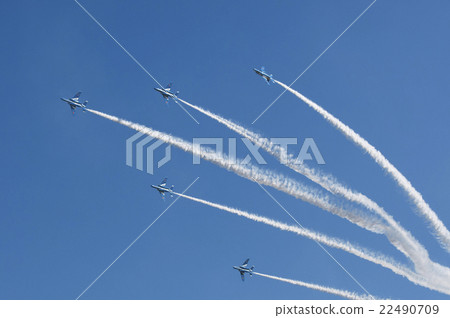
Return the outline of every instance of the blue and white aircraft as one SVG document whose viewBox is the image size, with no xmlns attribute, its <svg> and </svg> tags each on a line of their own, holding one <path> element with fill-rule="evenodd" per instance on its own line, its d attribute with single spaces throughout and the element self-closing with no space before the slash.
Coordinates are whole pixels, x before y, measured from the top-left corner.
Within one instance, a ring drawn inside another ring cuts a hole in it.
<svg viewBox="0 0 450 318">
<path fill-rule="evenodd" d="M 165 195 L 166 193 L 170 193 L 171 197 L 173 197 L 173 190 L 174 186 L 173 184 L 170 188 L 166 187 L 167 182 L 167 178 L 164 178 L 160 184 L 158 185 L 151 185 L 151 187 L 157 190 L 161 195 L 163 200 L 165 199 Z"/>
<path fill-rule="evenodd" d="M 79 97 L 81 94 L 81 92 L 79 92 L 75 94 L 74 97 L 70 98 L 71 99 L 61 98 L 61 100 L 62 100 L 68 104 L 72 110 L 73 114 L 75 110 L 78 107 L 82 109 L 85 111 L 86 106 L 88 102 L 87 100 L 84 102 L 83 103 L 79 102 Z"/>
<path fill-rule="evenodd" d="M 260 70 L 259 70 L 255 68 L 252 70 L 256 71 L 254 72 L 264 78 L 267 82 L 268 85 L 270 85 L 270 82 L 273 82 L 273 77 L 272 73 L 270 76 L 269 74 L 265 72 L 265 69 L 263 65 Z"/>
<path fill-rule="evenodd" d="M 175 93 L 171 92 L 171 89 L 172 83 L 169 83 L 164 89 L 160 88 L 154 88 L 157 92 L 161 93 L 161 94 L 166 101 L 167 104 L 169 99 L 170 98 L 177 99 L 177 97 L 179 93 L 179 91 L 178 91 Z"/>
<path fill-rule="evenodd" d="M 247 268 L 247 267 L 249 260 L 248 258 L 242 265 L 238 266 L 233 266 L 234 269 L 238 270 L 241 276 L 242 281 L 246 280 L 245 279 L 244 273 L 249 273 L 250 276 L 252 276 L 253 269 L 256 267 L 252 266 L 251 268 Z"/>
</svg>

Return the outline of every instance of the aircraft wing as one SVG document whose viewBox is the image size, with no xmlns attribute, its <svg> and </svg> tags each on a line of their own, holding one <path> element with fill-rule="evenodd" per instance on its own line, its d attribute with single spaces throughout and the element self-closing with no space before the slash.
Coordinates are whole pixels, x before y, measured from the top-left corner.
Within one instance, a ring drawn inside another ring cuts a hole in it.
<svg viewBox="0 0 450 318">
<path fill-rule="evenodd" d="M 246 259 L 244 263 L 243 262 L 242 267 L 246 267 L 248 265 L 249 259 L 250 258 Z"/>
<path fill-rule="evenodd" d="M 244 281 L 245 281 L 245 277 L 244 272 L 241 271 L 240 273 L 241 277 L 241 280 Z"/>
<path fill-rule="evenodd" d="M 160 186 L 164 186 L 162 187 L 166 186 L 167 182 L 167 178 L 164 178 L 161 183 Z"/>
<path fill-rule="evenodd" d="M 74 96 L 73 98 L 74 100 L 78 100 L 79 96 L 80 98 L 81 92 L 77 92 Z"/>
</svg>

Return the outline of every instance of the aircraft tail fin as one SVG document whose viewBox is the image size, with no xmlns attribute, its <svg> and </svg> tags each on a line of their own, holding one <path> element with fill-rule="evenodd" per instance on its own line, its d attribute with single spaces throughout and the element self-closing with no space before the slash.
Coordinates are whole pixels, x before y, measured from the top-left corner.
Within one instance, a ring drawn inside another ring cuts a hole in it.
<svg viewBox="0 0 450 318">
<path fill-rule="evenodd" d="M 86 108 L 88 101 L 86 100 L 83 104 Z"/>
<path fill-rule="evenodd" d="M 172 198 L 173 197 L 173 193 L 174 185 L 173 184 L 170 188 L 171 192 L 170 194 Z"/>
<path fill-rule="evenodd" d="M 179 92 L 178 90 L 175 94 L 175 96 L 178 96 Z"/>
</svg>

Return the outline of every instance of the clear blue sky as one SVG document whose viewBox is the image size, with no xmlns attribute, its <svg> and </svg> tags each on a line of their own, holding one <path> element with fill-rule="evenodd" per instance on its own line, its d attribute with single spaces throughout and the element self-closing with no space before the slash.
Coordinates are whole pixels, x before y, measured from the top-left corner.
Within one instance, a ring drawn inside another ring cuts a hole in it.
<svg viewBox="0 0 450 318">
<path fill-rule="evenodd" d="M 187 193 L 287 222 L 293 221 L 255 184 L 209 163 L 193 166 L 191 156 L 173 148 L 173 160 L 151 176 L 125 164 L 125 140 L 135 132 L 89 113 L 77 112 L 74 117 L 59 97 L 70 97 L 80 89 L 93 108 L 189 139 L 196 137 L 239 137 L 213 121 L 193 111 L 201 125 L 197 125 L 172 102 L 167 105 L 153 89 L 156 85 L 72 0 L 4 3 L 0 21 L 1 31 L 2 114 L 0 120 L 2 147 L 0 189 L 0 299 L 74 299 L 170 204 L 149 188 L 166 176 L 181 191 L 197 177 L 201 178 Z M 95 1 L 81 2 L 163 85 L 172 80 L 184 99 L 235 120 L 269 137 L 314 138 L 327 164 L 320 168 L 374 199 L 426 246 L 433 260 L 450 267 L 449 255 L 441 249 L 400 188 L 366 155 L 326 123 L 319 115 L 288 93 L 252 126 L 252 122 L 283 90 L 277 85 L 268 86 L 251 71 L 261 64 L 279 80 L 288 83 L 297 77 L 372 1 L 136 1 Z M 450 176 L 449 119 L 450 5 L 447 1 L 379 1 L 292 86 L 330 111 L 379 148 L 412 182 L 446 225 L 450 227 L 449 202 Z M 335 296 L 255 276 L 242 283 L 232 267 L 248 257 L 260 272 L 359 292 L 363 291 L 312 241 L 181 199 L 83 295 L 83 299 L 331 299 Z M 369 233 L 329 213 L 269 188 L 268 190 L 306 227 L 351 241 L 407 262 L 382 236 Z M 375 296 L 399 299 L 448 299 L 445 295 L 420 287 L 379 266 L 332 248 L 328 250 Z M 265 155 L 272 169 L 306 182 L 302 176 L 296 175 Z"/>
</svg>

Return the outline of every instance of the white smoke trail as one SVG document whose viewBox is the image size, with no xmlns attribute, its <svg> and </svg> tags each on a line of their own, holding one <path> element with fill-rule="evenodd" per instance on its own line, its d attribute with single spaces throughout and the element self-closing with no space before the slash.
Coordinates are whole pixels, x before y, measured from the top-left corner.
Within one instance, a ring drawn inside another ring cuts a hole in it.
<svg viewBox="0 0 450 318">
<path fill-rule="evenodd" d="M 390 226 L 383 233 L 396 248 L 413 261 L 417 269 L 426 270 L 426 260 L 429 259 L 428 253 L 424 247 L 407 231 L 403 228 L 381 207 L 375 202 L 366 196 L 351 189 L 341 184 L 330 175 L 326 175 L 320 172 L 310 168 L 305 164 L 299 164 L 292 155 L 288 155 L 286 149 L 274 144 L 268 139 L 263 137 L 240 125 L 211 112 L 201 107 L 192 104 L 186 101 L 179 99 L 184 104 L 202 113 L 224 125 L 242 136 L 247 138 L 256 145 L 271 154 L 283 164 L 295 171 L 305 176 L 312 181 L 318 184 L 331 193 L 340 195 L 349 200 L 362 205 L 374 212 L 384 219 Z"/>
<path fill-rule="evenodd" d="M 371 300 L 375 298 L 367 295 L 360 295 L 356 293 L 344 290 L 337 289 L 316 284 L 309 283 L 301 281 L 283 278 L 275 276 L 259 273 L 254 271 L 253 274 L 263 277 L 285 282 L 295 285 L 301 286 L 320 291 L 339 296 L 349 299 L 356 300 Z"/>
<path fill-rule="evenodd" d="M 310 189 L 306 189 L 296 181 L 250 165 L 240 165 L 229 159 L 225 155 L 216 152 L 209 148 L 203 147 L 199 149 L 180 138 L 172 136 L 132 122 L 91 109 L 86 109 L 87 111 L 163 141 L 200 157 L 250 180 L 269 186 L 312 204 L 330 212 L 350 220 L 350 221 L 376 233 L 382 233 L 385 229 L 385 225 L 379 220 L 375 218 L 370 218 L 364 215 L 359 215 L 353 211 L 348 211 L 341 207 L 336 206 L 329 202 L 329 198 L 321 196 Z M 445 293 L 450 294 L 449 287 L 450 279 L 449 268 L 430 262 L 429 271 L 427 277 L 415 276 L 409 269 L 401 270 L 397 273 L 404 276 L 409 272 L 409 279 L 418 284 Z M 384 266 L 394 271 L 400 268 L 390 265 L 388 261 Z M 356 255 L 361 252 L 359 249 L 348 251 Z M 377 258 L 367 259 L 378 264 Z M 346 248 L 343 246 L 338 245 L 333 247 L 344 249 Z M 320 241 L 321 235 L 315 238 L 310 238 Z M 362 259 L 365 254 L 361 254 Z"/>
<path fill-rule="evenodd" d="M 343 123 L 338 119 L 321 107 L 298 92 L 284 84 L 276 80 L 273 80 L 278 84 L 295 95 L 320 114 L 337 129 L 339 130 L 352 141 L 363 149 L 374 159 L 377 164 L 390 174 L 397 183 L 407 194 L 412 200 L 417 207 L 419 212 L 427 219 L 429 223 L 434 229 L 435 234 L 443 247 L 448 252 L 450 252 L 450 232 L 427 203 L 425 201 L 420 193 L 415 189 L 407 178 L 392 164 L 385 158 L 383 154 L 348 126 Z"/>
<path fill-rule="evenodd" d="M 187 195 L 174 192 L 178 196 L 216 208 L 245 218 L 277 228 L 281 230 L 291 232 L 334 248 L 340 249 L 361 258 L 382 266 L 391 270 L 395 273 L 404 277 L 414 283 L 443 293 L 450 294 L 450 269 L 434 263 L 428 267 L 433 271 L 432 272 L 418 274 L 405 267 L 405 266 L 380 253 L 376 253 L 367 249 L 359 247 L 349 242 L 327 236 L 321 233 L 316 232 L 307 229 L 273 220 L 262 216 L 246 212 L 241 210 Z"/>
<path fill-rule="evenodd" d="M 244 165 L 230 159 L 222 153 L 218 153 L 207 147 L 195 147 L 190 143 L 180 138 L 172 136 L 168 134 L 154 130 L 148 127 L 135 123 L 91 109 L 86 110 L 90 112 L 118 123 L 140 132 L 161 140 L 167 143 L 177 147 L 184 151 L 189 152 L 252 181 L 272 187 L 314 205 L 348 220 L 366 229 L 379 234 L 383 233 L 385 226 L 381 220 L 373 216 L 367 216 L 362 211 L 352 210 L 348 210 L 331 202 L 329 197 L 301 184 L 294 180 L 271 171 L 261 169 L 255 166 L 248 164 Z"/>
</svg>

